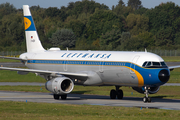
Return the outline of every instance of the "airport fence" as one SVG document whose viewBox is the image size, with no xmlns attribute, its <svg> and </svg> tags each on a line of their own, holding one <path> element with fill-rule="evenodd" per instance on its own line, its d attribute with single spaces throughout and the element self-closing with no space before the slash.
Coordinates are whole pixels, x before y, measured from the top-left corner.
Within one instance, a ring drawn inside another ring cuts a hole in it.
<svg viewBox="0 0 180 120">
<path fill-rule="evenodd" d="M 160 56 L 180 56 L 180 50 L 147 50 L 147 52 L 155 53 L 156 54 Z M 141 50 L 144 51 L 146 50 Z M 136 50 L 135 49 L 135 51 L 136 51 Z"/>
<path fill-rule="evenodd" d="M 180 50 L 150 50 L 147 52 L 151 52 L 156 54 L 160 56 L 180 56 Z"/>
<path fill-rule="evenodd" d="M 6 56 L 13 57 L 17 57 L 21 54 L 26 52 L 24 51 L 1 51 L 0 54 L 0 56 Z"/>
<path fill-rule="evenodd" d="M 180 56 L 180 50 L 148 50 L 146 51 L 154 53 L 160 56 Z M 25 53 L 25 51 L 1 51 L 0 54 L 0 56 L 7 56 L 16 57 L 23 53 Z"/>
</svg>

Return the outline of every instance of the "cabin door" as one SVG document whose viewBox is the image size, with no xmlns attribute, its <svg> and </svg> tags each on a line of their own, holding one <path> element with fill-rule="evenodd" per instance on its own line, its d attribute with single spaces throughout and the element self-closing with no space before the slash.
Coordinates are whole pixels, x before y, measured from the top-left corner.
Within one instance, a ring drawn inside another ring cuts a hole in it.
<svg viewBox="0 0 180 120">
<path fill-rule="evenodd" d="M 64 61 L 64 71 L 67 71 L 67 66 L 69 58 L 67 56 L 66 59 Z"/>
<path fill-rule="evenodd" d="M 99 66 L 99 72 L 102 73 L 104 72 L 103 68 L 105 61 L 106 58 L 102 58 L 100 61 Z"/>
<path fill-rule="evenodd" d="M 130 66 L 130 73 L 133 74 L 135 73 L 135 69 L 137 69 L 135 67 L 138 60 L 140 56 L 138 55 L 136 55 L 132 60 Z"/>
</svg>

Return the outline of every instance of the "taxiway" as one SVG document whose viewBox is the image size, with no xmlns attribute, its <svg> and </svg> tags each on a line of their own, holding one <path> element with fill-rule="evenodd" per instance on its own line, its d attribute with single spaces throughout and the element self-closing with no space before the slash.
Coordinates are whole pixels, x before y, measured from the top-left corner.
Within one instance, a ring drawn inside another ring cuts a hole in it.
<svg viewBox="0 0 180 120">
<path fill-rule="evenodd" d="M 135 107 L 144 108 L 164 109 L 173 110 L 180 110 L 180 100 L 167 99 L 159 98 L 152 98 L 152 102 L 150 103 L 143 103 L 142 98 L 129 97 L 125 97 L 121 100 L 116 99 L 114 100 L 110 99 L 109 96 L 91 95 L 72 94 L 68 94 L 68 96 L 66 100 L 55 100 L 53 99 L 53 95 L 50 93 L 43 93 L 25 92 L 14 92 L 0 91 L 0 100 L 3 101 L 13 101 L 30 102 L 34 102 L 41 103 L 39 102 L 50 103 L 71 104 L 76 104 L 81 105 L 85 104 L 92 105 L 113 106 Z"/>
</svg>

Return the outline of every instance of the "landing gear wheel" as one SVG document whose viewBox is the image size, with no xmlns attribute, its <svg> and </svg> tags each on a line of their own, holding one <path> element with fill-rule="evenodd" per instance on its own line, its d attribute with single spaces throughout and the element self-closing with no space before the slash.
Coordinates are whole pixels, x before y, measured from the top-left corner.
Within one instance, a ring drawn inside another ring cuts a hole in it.
<svg viewBox="0 0 180 120">
<path fill-rule="evenodd" d="M 112 99 L 116 99 L 116 95 L 118 99 L 123 99 L 123 91 L 120 89 L 118 89 L 122 86 L 115 86 L 116 88 L 116 90 L 112 89 L 110 92 L 110 98 Z"/>
<path fill-rule="evenodd" d="M 143 97 L 143 102 L 146 103 L 147 102 L 151 102 L 151 98 L 149 96 L 148 98 L 149 92 L 148 87 L 146 86 L 144 87 L 145 91 L 144 93 L 145 95 L 144 99 Z"/>
<path fill-rule="evenodd" d="M 123 99 L 123 91 L 121 89 L 117 91 L 117 98 L 119 99 Z"/>
<path fill-rule="evenodd" d="M 151 102 L 151 98 L 150 97 L 146 98 L 148 97 L 144 97 L 143 100 L 144 103 L 149 102 Z"/>
<path fill-rule="evenodd" d="M 149 96 L 148 98 L 148 102 L 151 102 L 151 98 Z"/>
<path fill-rule="evenodd" d="M 53 96 L 55 100 L 59 100 L 59 95 L 55 94 Z"/>
<path fill-rule="evenodd" d="M 64 100 L 67 98 L 67 94 L 63 95 L 61 95 L 61 99 Z"/>
<path fill-rule="evenodd" d="M 117 92 L 113 89 L 110 91 L 110 98 L 112 99 L 116 99 Z"/>
<path fill-rule="evenodd" d="M 148 100 L 148 98 L 146 97 L 145 98 L 144 96 L 143 101 L 145 104 Z"/>
</svg>

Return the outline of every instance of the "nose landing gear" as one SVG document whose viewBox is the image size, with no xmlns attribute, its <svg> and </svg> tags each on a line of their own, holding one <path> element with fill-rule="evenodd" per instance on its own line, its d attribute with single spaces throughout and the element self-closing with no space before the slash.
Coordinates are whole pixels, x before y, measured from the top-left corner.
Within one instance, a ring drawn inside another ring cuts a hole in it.
<svg viewBox="0 0 180 120">
<path fill-rule="evenodd" d="M 143 98 L 143 102 L 146 103 L 147 102 L 151 102 L 151 98 L 147 95 L 149 95 L 148 89 L 149 88 L 145 86 L 144 88 L 145 90 L 144 95 L 145 93 L 145 97 Z"/>
</svg>

